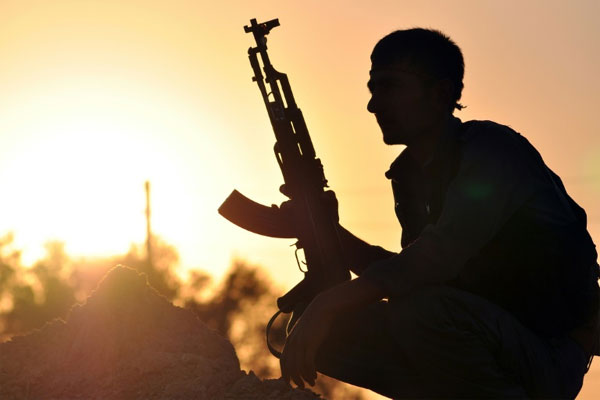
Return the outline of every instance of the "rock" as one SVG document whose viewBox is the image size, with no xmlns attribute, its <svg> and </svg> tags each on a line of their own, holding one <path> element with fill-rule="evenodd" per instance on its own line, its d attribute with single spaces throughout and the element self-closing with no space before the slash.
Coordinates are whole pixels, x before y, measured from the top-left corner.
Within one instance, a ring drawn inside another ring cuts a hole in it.
<svg viewBox="0 0 600 400">
<path fill-rule="evenodd" d="M 311 392 L 293 389 L 283 381 L 261 381 L 252 374 L 247 375 L 240 370 L 239 362 L 231 343 L 203 323 L 190 311 L 174 306 L 147 284 L 146 277 L 127 267 L 117 266 L 108 273 L 85 303 L 74 307 L 66 321 L 56 320 L 25 336 L 16 337 L 8 342 L 0 344 L 0 399 L 158 399 L 224 399 L 314 399 L 320 398 Z"/>
<path fill-rule="evenodd" d="M 236 381 L 234 385 L 229 389 L 225 396 L 224 400 L 306 400 L 321 399 L 308 389 L 302 390 L 298 389 L 290 390 L 290 386 L 281 379 L 270 379 L 262 381 L 255 376 L 252 372 Z"/>
</svg>

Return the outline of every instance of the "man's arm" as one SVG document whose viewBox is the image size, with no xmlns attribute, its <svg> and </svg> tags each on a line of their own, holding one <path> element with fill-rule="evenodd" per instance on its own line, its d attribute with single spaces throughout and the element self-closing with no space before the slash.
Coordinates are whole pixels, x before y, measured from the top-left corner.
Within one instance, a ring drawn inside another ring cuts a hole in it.
<svg viewBox="0 0 600 400">
<path fill-rule="evenodd" d="M 348 262 L 348 268 L 355 274 L 359 276 L 374 262 L 387 259 L 397 254 L 387 250 L 379 246 L 372 245 L 359 238 L 338 223 L 337 231 L 345 255 Z M 334 219 L 339 222 L 338 207 L 338 201 L 334 191 L 329 190 L 324 193 L 323 200 Z M 280 208 L 291 222 L 294 210 L 294 203 L 290 200 L 281 203 Z M 288 195 L 284 184 L 279 190 L 285 195 Z"/>
<path fill-rule="evenodd" d="M 537 172 L 540 166 L 525 150 L 524 145 L 515 132 L 496 123 L 478 127 L 483 131 L 475 132 L 464 146 L 460 167 L 446 194 L 442 212 L 435 225 L 427 225 L 418 238 L 398 254 L 367 269 L 361 277 L 379 285 L 385 292 L 387 296 L 404 294 L 417 287 L 433 284 L 442 284 L 456 277 L 468 259 L 475 255 L 485 244 L 489 242 L 515 211 L 532 199 L 535 193 L 545 182 L 541 181 Z"/>
<path fill-rule="evenodd" d="M 359 276 L 374 262 L 390 258 L 396 254 L 381 247 L 370 244 L 357 237 L 340 225 L 338 230 L 344 250 L 350 263 L 349 267 L 352 272 Z"/>
<path fill-rule="evenodd" d="M 359 277 L 353 280 L 344 282 L 321 293 L 310 303 L 287 339 L 280 361 L 282 376 L 286 382 L 294 381 L 300 387 L 304 387 L 304 381 L 314 386 L 317 375 L 315 364 L 315 359 L 318 348 L 327 336 L 336 316 L 347 313 L 378 301 L 384 297 L 384 292 L 379 286 Z"/>
</svg>

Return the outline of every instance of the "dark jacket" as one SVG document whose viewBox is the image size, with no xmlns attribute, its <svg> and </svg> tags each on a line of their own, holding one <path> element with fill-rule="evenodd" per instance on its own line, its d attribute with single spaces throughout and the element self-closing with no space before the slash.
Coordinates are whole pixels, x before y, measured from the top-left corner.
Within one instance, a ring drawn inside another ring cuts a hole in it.
<svg viewBox="0 0 600 400">
<path fill-rule="evenodd" d="M 395 211 L 402 227 L 402 247 L 406 248 L 421 235 L 427 225 L 436 225 L 444 209 L 447 192 L 459 172 L 466 144 L 475 139 L 482 140 L 476 135 L 511 135 L 510 140 L 537 175 L 537 179 L 552 189 L 543 196 L 553 196 L 548 203 L 558 208 L 566 215 L 565 220 L 557 221 L 542 215 L 528 202 L 519 205 L 506 216 L 490 240 L 469 257 L 448 284 L 479 295 L 501 306 L 516 316 L 523 324 L 544 337 L 560 336 L 585 323 L 598 311 L 598 267 L 595 247 L 586 229 L 586 213 L 568 195 L 559 177 L 547 168 L 539 154 L 527 140 L 512 129 L 487 121 L 461 123 L 444 137 L 433 160 L 424 168 L 403 152 L 385 175 L 391 179 L 396 205 Z M 464 188 L 474 196 L 485 196 L 486 186 L 474 184 Z M 491 200 L 490 207 L 502 207 Z"/>
</svg>

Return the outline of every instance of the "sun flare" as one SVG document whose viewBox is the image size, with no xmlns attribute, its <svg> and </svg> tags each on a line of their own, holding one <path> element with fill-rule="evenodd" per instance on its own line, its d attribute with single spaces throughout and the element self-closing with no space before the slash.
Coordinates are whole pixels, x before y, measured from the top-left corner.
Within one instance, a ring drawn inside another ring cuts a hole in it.
<svg viewBox="0 0 600 400">
<path fill-rule="evenodd" d="M 186 231 L 182 222 L 192 211 L 189 175 L 185 162 L 187 150 L 175 141 L 165 141 L 164 131 L 184 129 L 181 112 L 166 107 L 162 100 L 140 94 L 139 90 L 125 86 L 102 87 L 91 81 L 77 86 L 51 87 L 31 93 L 25 109 L 13 114 L 16 129 L 10 131 L 24 138 L 0 162 L 0 180 L 4 187 L 16 188 L 4 200 L 4 206 L 0 210 L 2 225 L 19 227 L 16 233 L 17 242 L 25 244 L 25 261 L 31 261 L 40 256 L 43 242 L 50 239 L 68 240 L 67 250 L 76 254 L 104 254 L 126 251 L 131 241 L 142 241 L 145 235 L 143 182 L 148 179 L 159 189 L 154 199 L 157 210 L 170 210 L 167 218 L 162 218 L 160 211 L 156 212 L 157 224 L 163 232 Z"/>
</svg>

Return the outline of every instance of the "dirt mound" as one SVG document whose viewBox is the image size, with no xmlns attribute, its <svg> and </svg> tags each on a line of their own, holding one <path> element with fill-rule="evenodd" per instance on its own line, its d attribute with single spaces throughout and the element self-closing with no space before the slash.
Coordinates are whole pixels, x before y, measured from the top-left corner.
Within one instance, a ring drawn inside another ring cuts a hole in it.
<svg viewBox="0 0 600 400">
<path fill-rule="evenodd" d="M 281 379 L 270 379 L 262 381 L 251 372 L 251 373 L 236 381 L 226 394 L 224 400 L 308 400 L 321 399 L 309 390 L 290 390 L 290 386 Z"/>
<path fill-rule="evenodd" d="M 0 345 L 0 399 L 195 399 L 290 399 L 305 400 L 319 398 L 311 392 L 295 390 L 280 380 L 264 381 L 240 371 L 239 362 L 232 345 L 217 333 L 206 326 L 190 311 L 174 306 L 148 285 L 144 276 L 127 267 L 116 267 L 108 273 L 85 304 L 73 308 L 66 322 L 57 320 L 38 330 Z"/>
</svg>

